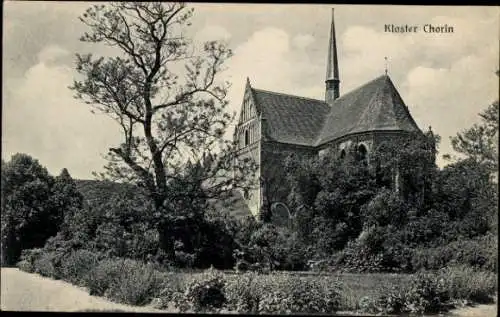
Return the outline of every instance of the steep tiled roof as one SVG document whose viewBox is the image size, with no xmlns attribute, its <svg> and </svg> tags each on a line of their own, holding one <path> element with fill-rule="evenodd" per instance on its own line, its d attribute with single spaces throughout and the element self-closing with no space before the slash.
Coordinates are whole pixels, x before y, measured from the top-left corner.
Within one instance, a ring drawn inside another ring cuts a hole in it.
<svg viewBox="0 0 500 317">
<path fill-rule="evenodd" d="M 311 146 L 317 146 L 350 134 L 371 131 L 403 131 L 412 132 L 421 131 L 418 127 L 389 77 L 385 75 L 377 78 L 335 100 L 331 107 L 324 101 L 251 88 L 257 108 L 265 120 L 265 132 L 268 137 L 277 142 Z"/>
<path fill-rule="evenodd" d="M 399 94 L 397 90 L 388 76 L 384 75 L 373 80 L 334 101 L 330 111 L 324 123 L 319 137 L 316 142 L 316 145 L 320 145 L 343 136 L 350 134 L 368 131 L 400 131 L 415 132 L 420 131 Z"/>
<path fill-rule="evenodd" d="M 303 145 L 313 145 L 321 130 L 322 124 L 331 107 L 323 101 L 295 96 L 252 88 L 253 97 L 262 116 L 265 121 L 265 132 L 268 137 L 277 142 L 288 143 Z"/>
</svg>

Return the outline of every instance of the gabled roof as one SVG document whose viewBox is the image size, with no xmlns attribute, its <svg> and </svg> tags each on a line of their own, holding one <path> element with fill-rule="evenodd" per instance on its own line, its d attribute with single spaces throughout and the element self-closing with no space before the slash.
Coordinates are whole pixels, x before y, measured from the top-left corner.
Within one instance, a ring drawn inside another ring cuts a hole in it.
<svg viewBox="0 0 500 317">
<path fill-rule="evenodd" d="M 253 97 L 257 108 L 265 121 L 265 133 L 267 137 L 275 141 L 283 143 L 289 143 L 301 145 L 313 145 L 319 134 L 325 117 L 331 108 L 323 101 L 268 91 L 252 88 Z"/>
<path fill-rule="evenodd" d="M 316 142 L 317 146 L 349 134 L 371 131 L 399 131 L 416 132 L 420 130 L 411 115 L 408 109 L 388 75 L 383 75 L 373 80 L 345 95 L 335 100 L 328 115 L 324 123 L 319 137 Z"/>
<path fill-rule="evenodd" d="M 265 122 L 266 136 L 277 142 L 311 146 L 318 146 L 347 135 L 370 131 L 399 131 L 416 132 L 420 130 L 409 112 L 407 107 L 390 79 L 387 75 L 383 75 L 348 93 L 335 100 L 331 107 L 324 101 L 262 90 L 248 87 L 251 91 L 258 110 Z"/>
</svg>

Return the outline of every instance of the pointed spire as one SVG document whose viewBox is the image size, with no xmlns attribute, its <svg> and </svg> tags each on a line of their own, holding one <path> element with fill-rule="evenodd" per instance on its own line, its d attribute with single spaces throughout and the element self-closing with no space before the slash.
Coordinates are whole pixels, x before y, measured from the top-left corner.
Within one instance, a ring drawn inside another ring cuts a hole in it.
<svg viewBox="0 0 500 317">
<path fill-rule="evenodd" d="M 339 80 L 338 59 L 337 55 L 336 38 L 335 30 L 334 15 L 334 8 L 332 8 L 332 16 L 330 36 L 328 50 L 327 72 L 326 76 L 326 80 L 330 80 L 334 79 Z"/>
<path fill-rule="evenodd" d="M 326 71 L 326 88 L 325 101 L 330 104 L 332 104 L 334 100 L 338 98 L 340 93 L 339 88 L 340 79 L 339 76 L 338 62 L 336 40 L 335 28 L 334 17 L 334 10 L 332 7 L 332 18 L 330 36 L 328 48 L 327 73 Z"/>
</svg>

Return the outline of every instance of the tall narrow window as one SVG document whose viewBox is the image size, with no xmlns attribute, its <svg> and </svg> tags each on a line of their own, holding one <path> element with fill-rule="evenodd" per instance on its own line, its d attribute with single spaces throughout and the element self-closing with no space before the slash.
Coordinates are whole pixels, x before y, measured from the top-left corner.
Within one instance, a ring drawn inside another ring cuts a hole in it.
<svg viewBox="0 0 500 317">
<path fill-rule="evenodd" d="M 357 160 L 362 162 L 365 163 L 367 162 L 367 150 L 365 146 L 366 145 L 360 144 L 362 145 L 359 145 L 356 152 L 357 156 Z"/>
<path fill-rule="evenodd" d="M 246 129 L 245 132 L 245 146 L 248 146 L 250 142 L 249 133 L 248 129 Z"/>
<path fill-rule="evenodd" d="M 344 160 L 343 159 L 345 158 L 346 154 L 345 149 L 342 149 L 340 153 L 340 159 Z"/>
</svg>

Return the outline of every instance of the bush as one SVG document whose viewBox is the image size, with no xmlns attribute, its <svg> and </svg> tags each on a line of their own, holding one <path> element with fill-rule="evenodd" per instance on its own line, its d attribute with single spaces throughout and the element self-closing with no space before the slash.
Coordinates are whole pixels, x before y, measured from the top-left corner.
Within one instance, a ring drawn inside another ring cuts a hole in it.
<svg viewBox="0 0 500 317">
<path fill-rule="evenodd" d="M 174 294 L 173 298 L 174 304 L 180 311 L 186 311 L 191 310 L 196 312 L 205 311 L 216 311 L 222 308 L 226 302 L 224 290 L 226 282 L 222 274 L 211 269 L 206 273 L 204 273 L 201 277 L 190 282 L 185 290 L 184 295 L 178 292 Z"/>
<path fill-rule="evenodd" d="M 387 314 L 399 314 L 406 311 L 405 307 L 406 301 L 405 295 L 405 291 L 402 287 L 392 286 L 388 291 L 384 292 L 377 298 L 371 303 L 371 308 L 368 304 L 368 307 L 372 309 L 372 312 Z M 362 304 L 366 305 L 366 303 L 360 303 L 360 307 Z M 370 301 L 367 302 L 370 304 Z"/>
<path fill-rule="evenodd" d="M 22 271 L 29 273 L 33 273 L 34 272 L 34 268 L 32 264 L 29 262 L 25 260 L 22 260 L 18 262 L 16 266 Z"/>
<path fill-rule="evenodd" d="M 302 278 L 290 275 L 276 275 L 271 279 L 271 284 L 261 288 L 265 291 L 261 296 L 259 303 L 259 313 L 326 313 L 331 314 L 338 310 L 340 302 L 340 285 L 328 278 L 324 278 L 320 281 L 315 278 Z"/>
<path fill-rule="evenodd" d="M 97 266 L 98 262 L 98 256 L 90 251 L 84 250 L 78 250 L 72 252 L 61 264 L 61 277 L 65 280 L 74 284 L 82 285 L 86 276 L 93 268 Z"/>
<path fill-rule="evenodd" d="M 90 295 L 103 296 L 108 289 L 114 281 L 118 278 L 122 271 L 124 261 L 117 259 L 105 259 L 98 263 L 98 265 L 91 269 L 85 277 L 83 281 L 85 286 L 89 289 Z"/>
<path fill-rule="evenodd" d="M 498 248 L 498 238 L 496 235 L 488 234 L 472 239 L 462 240 L 462 239 L 446 244 L 446 245 L 433 248 L 420 249 L 416 249 L 412 258 L 412 263 L 415 270 L 435 270 L 443 268 L 450 265 L 464 265 L 476 268 L 482 270 L 487 270 L 495 273 L 498 266 L 498 258 L 497 254 Z"/>
<path fill-rule="evenodd" d="M 29 249 L 23 250 L 20 257 L 20 261 L 17 263 L 17 267 L 21 270 L 29 273 L 33 273 L 35 272 L 35 268 L 34 264 L 37 259 L 41 256 L 43 251 L 39 248 L 34 248 L 36 249 Z"/>
<path fill-rule="evenodd" d="M 345 249 L 340 252 L 335 264 L 335 266 L 339 267 L 342 271 L 356 273 L 380 272 L 384 271 L 383 262 L 383 253 L 374 253 L 369 246 L 364 245 L 362 241 L 349 241 Z"/>
<path fill-rule="evenodd" d="M 159 294 L 162 287 L 161 275 L 150 265 L 145 264 L 133 260 L 125 259 L 122 268 L 116 279 L 113 280 L 106 294 L 109 298 L 121 303 L 133 305 L 143 305 L 147 304 L 155 297 Z"/>
<path fill-rule="evenodd" d="M 162 281 L 160 290 L 157 296 L 152 301 L 154 308 L 159 309 L 165 309 L 169 307 L 169 303 L 173 302 L 174 294 L 182 294 L 184 289 L 184 284 L 182 279 L 180 275 L 176 273 L 171 272 L 169 273 L 160 273 Z"/>
<path fill-rule="evenodd" d="M 439 274 L 440 278 L 444 280 L 446 284 L 447 293 L 449 298 L 457 300 L 468 300 L 480 303 L 491 303 L 498 287 L 496 274 L 488 271 L 474 271 L 471 267 L 463 266 L 458 266 L 456 267 L 448 267 L 440 270 Z"/>
<path fill-rule="evenodd" d="M 404 286 L 394 286 L 385 289 L 381 289 L 379 295 L 374 297 L 366 296 L 361 299 L 358 306 L 364 311 L 370 313 L 394 314 L 415 313 L 413 314 L 436 313 L 445 310 L 445 302 L 449 299 L 445 281 L 435 273 L 421 272 L 412 276 L 409 283 Z"/>
<path fill-rule="evenodd" d="M 449 299 L 447 290 L 445 280 L 434 273 L 420 272 L 415 275 L 411 280 L 404 297 L 405 301 L 405 311 L 413 313 L 436 313 L 442 310 L 443 304 Z"/>
<path fill-rule="evenodd" d="M 260 297 L 259 295 L 262 290 L 259 287 L 256 279 L 258 275 L 253 272 L 248 272 L 243 274 L 238 275 L 231 279 L 228 279 L 226 284 L 225 291 L 227 298 L 227 306 L 229 310 L 244 313 L 256 313 L 258 312 Z"/>
<path fill-rule="evenodd" d="M 40 256 L 35 259 L 33 264 L 34 272 L 46 277 L 57 279 L 59 278 L 58 270 L 55 265 L 55 261 L 56 255 L 52 252 L 42 252 Z"/>
</svg>

